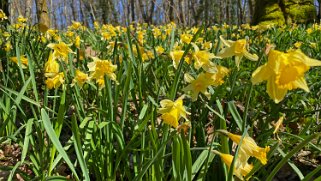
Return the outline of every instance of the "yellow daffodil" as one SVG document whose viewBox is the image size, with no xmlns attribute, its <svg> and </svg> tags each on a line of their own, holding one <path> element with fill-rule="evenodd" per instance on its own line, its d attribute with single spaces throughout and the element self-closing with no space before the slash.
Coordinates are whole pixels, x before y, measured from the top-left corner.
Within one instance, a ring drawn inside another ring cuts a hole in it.
<svg viewBox="0 0 321 181">
<path fill-rule="evenodd" d="M 300 88 L 309 93 L 309 89 L 306 82 L 304 77 L 304 73 L 308 71 L 311 66 L 321 66 L 321 61 L 316 60 L 308 57 L 299 49 L 285 53 L 275 50 L 271 50 L 268 56 L 268 62 L 255 70 L 252 75 L 252 83 L 257 84 L 263 81 L 267 81 L 267 92 L 269 96 L 273 99 L 276 104 L 283 100 L 288 90 Z"/>
<path fill-rule="evenodd" d="M 69 45 L 68 45 L 63 42 L 59 42 L 58 44 L 51 43 L 47 45 L 50 48 L 54 50 L 54 53 L 53 54 L 54 58 L 60 58 L 66 62 L 67 62 L 68 58 L 68 54 L 73 52 L 69 47 Z"/>
<path fill-rule="evenodd" d="M 76 36 L 74 43 L 75 47 L 79 49 L 80 47 L 81 41 L 80 36 Z"/>
<path fill-rule="evenodd" d="M 237 158 L 235 166 L 233 170 L 233 175 L 237 176 L 240 180 L 244 180 L 244 177 L 250 173 L 253 168 L 253 165 L 246 162 L 243 164 L 238 163 L 241 161 L 238 159 Z M 215 150 L 212 150 L 212 152 L 220 156 L 223 162 L 230 168 L 231 165 L 234 158 L 234 156 L 227 154 L 221 153 Z"/>
<path fill-rule="evenodd" d="M 21 57 L 19 58 L 21 62 L 21 65 L 23 69 L 27 68 L 28 64 L 28 60 L 26 56 L 24 54 L 23 56 L 19 56 Z M 15 63 L 19 66 L 19 62 L 17 57 L 10 57 L 10 60 Z"/>
<path fill-rule="evenodd" d="M 12 48 L 11 42 L 9 41 L 7 41 L 4 46 L 4 50 L 7 52 L 9 52 Z"/>
<path fill-rule="evenodd" d="M 241 163 L 246 163 L 246 162 L 250 156 L 254 157 L 260 160 L 260 161 L 264 166 L 267 162 L 267 153 L 269 152 L 270 148 L 271 147 L 267 146 L 264 148 L 259 147 L 254 140 L 254 139 L 247 135 L 243 138 L 242 142 L 238 157 L 241 161 Z M 219 131 L 227 136 L 234 142 L 237 144 L 241 144 L 240 143 L 242 136 L 231 133 L 225 130 L 219 130 Z"/>
<path fill-rule="evenodd" d="M 193 58 L 195 60 L 194 62 L 194 66 L 197 70 L 198 69 L 202 67 L 205 71 L 212 73 L 215 73 L 217 71 L 216 66 L 213 62 L 210 61 L 210 59 L 217 58 L 214 54 L 204 50 L 199 50 L 198 46 L 196 44 L 192 43 L 194 49 Z"/>
<path fill-rule="evenodd" d="M 53 57 L 52 53 L 50 53 L 48 60 L 45 64 L 45 77 L 53 77 L 57 74 L 59 73 L 59 64 Z"/>
<path fill-rule="evenodd" d="M 7 17 L 5 13 L 4 13 L 2 9 L 0 9 L 0 21 L 7 19 Z"/>
<path fill-rule="evenodd" d="M 20 23 L 26 23 L 28 19 L 23 17 L 24 16 L 19 15 L 21 16 L 18 16 L 17 21 Z"/>
<path fill-rule="evenodd" d="M 80 30 L 82 28 L 82 24 L 79 22 L 77 22 L 73 21 L 71 26 L 68 27 L 68 29 L 73 30 Z"/>
<path fill-rule="evenodd" d="M 193 37 L 192 35 L 188 34 L 184 34 L 186 33 L 180 35 L 181 42 L 188 44 L 190 43 Z"/>
<path fill-rule="evenodd" d="M 100 85 L 104 85 L 101 81 L 105 79 L 104 78 L 105 75 L 110 79 L 117 82 L 116 78 L 116 74 L 114 73 L 117 68 L 117 65 L 113 65 L 109 60 L 102 60 L 96 57 L 92 57 L 92 59 L 95 61 L 88 63 L 88 66 L 90 73 L 91 71 L 90 79 L 95 79 L 99 84 L 98 79 L 100 82 Z"/>
<path fill-rule="evenodd" d="M 300 48 L 302 46 L 302 42 L 298 42 L 294 43 L 295 48 Z"/>
<path fill-rule="evenodd" d="M 180 62 L 180 60 L 182 57 L 184 53 L 184 51 L 182 50 L 173 50 L 175 51 L 171 51 L 170 54 L 171 57 L 173 61 L 173 65 L 176 70 Z"/>
<path fill-rule="evenodd" d="M 162 46 L 156 46 L 155 50 L 156 50 L 157 55 L 159 55 L 163 54 L 165 50 L 164 49 Z"/>
<path fill-rule="evenodd" d="M 78 69 L 77 69 L 75 73 L 75 76 L 73 80 L 73 83 L 71 84 L 72 86 L 76 84 L 80 87 L 82 87 L 84 83 L 88 81 L 89 79 L 88 75 L 87 74 L 83 72 Z"/>
<path fill-rule="evenodd" d="M 224 78 L 229 74 L 230 70 L 227 68 L 226 67 L 217 65 L 216 67 L 217 71 L 216 73 L 206 73 L 206 77 L 210 80 L 211 80 L 211 85 L 216 86 L 222 85 L 224 82 Z"/>
<path fill-rule="evenodd" d="M 196 101 L 200 92 L 205 95 L 208 99 L 210 98 L 210 94 L 207 90 L 207 88 L 211 85 L 212 81 L 206 75 L 206 73 L 200 73 L 196 79 L 194 79 L 191 75 L 187 74 L 184 75 L 184 78 L 186 82 L 191 83 L 186 87 L 182 90 L 186 92 L 191 91 L 192 93 L 191 98 L 192 96 L 192 101 Z"/>
<path fill-rule="evenodd" d="M 253 61 L 257 61 L 258 60 L 258 56 L 255 54 L 250 54 L 247 50 L 247 43 L 245 39 L 241 39 L 236 41 L 229 40 L 225 40 L 221 35 L 220 38 L 220 39 L 222 43 L 223 43 L 225 48 L 222 49 L 217 55 L 218 57 L 225 58 L 235 56 L 235 61 L 238 68 L 239 68 L 239 65 L 242 58 L 244 56 L 248 59 Z"/>
<path fill-rule="evenodd" d="M 64 73 L 62 72 L 57 74 L 51 78 L 48 78 L 45 82 L 48 89 L 58 88 L 60 85 L 64 83 Z"/>
<path fill-rule="evenodd" d="M 183 107 L 183 102 L 184 96 L 180 96 L 176 101 L 172 101 L 168 99 L 163 99 L 165 100 L 160 101 L 161 108 L 159 108 L 158 113 L 162 114 L 161 117 L 164 122 L 164 123 L 168 124 L 173 127 L 176 128 L 178 127 L 180 118 L 182 117 L 187 120 L 186 115 L 189 114 L 185 109 L 184 105 Z"/>
</svg>

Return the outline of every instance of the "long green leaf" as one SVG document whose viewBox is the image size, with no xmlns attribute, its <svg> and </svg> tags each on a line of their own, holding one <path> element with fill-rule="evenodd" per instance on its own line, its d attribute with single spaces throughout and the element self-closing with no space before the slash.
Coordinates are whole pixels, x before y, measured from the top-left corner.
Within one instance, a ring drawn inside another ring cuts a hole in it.
<svg viewBox="0 0 321 181">
<path fill-rule="evenodd" d="M 77 181 L 79 178 L 75 169 L 75 168 L 69 158 L 67 154 L 63 148 L 52 126 L 50 122 L 50 119 L 48 115 L 44 109 L 42 107 L 41 112 L 41 114 L 44 127 L 49 137 L 53 144 L 66 162 L 70 169 L 74 175 Z"/>
</svg>

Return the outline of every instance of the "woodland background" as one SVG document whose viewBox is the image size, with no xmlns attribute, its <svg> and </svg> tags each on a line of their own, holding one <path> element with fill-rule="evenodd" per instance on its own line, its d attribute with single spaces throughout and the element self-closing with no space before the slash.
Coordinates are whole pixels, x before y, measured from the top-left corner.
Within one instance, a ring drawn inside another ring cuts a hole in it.
<svg viewBox="0 0 321 181">
<path fill-rule="evenodd" d="M 0 4 L 0 8 L 3 9 L 10 18 L 10 22 L 14 22 L 19 15 L 26 17 L 34 24 L 41 21 L 49 27 L 57 29 L 62 29 L 70 25 L 72 21 L 82 22 L 86 26 L 92 27 L 94 21 L 118 25 L 126 25 L 133 22 L 156 24 L 165 24 L 170 22 L 174 22 L 182 26 L 192 26 L 199 25 L 203 23 L 207 25 L 224 24 L 222 23 L 239 25 L 246 23 L 258 24 L 263 21 L 268 21 L 269 24 L 271 20 L 278 24 L 316 22 L 320 17 L 320 0 L 1 0 Z"/>
</svg>

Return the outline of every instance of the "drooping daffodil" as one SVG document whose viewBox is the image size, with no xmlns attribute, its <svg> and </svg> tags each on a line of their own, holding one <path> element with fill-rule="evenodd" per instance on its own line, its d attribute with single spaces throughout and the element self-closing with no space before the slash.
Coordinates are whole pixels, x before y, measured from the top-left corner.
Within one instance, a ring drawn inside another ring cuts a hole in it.
<svg viewBox="0 0 321 181">
<path fill-rule="evenodd" d="M 256 143 L 254 139 L 247 135 L 243 138 L 240 150 L 238 156 L 241 161 L 239 162 L 243 164 L 246 163 L 250 156 L 257 158 L 264 166 L 267 162 L 267 153 L 269 152 L 270 148 L 269 146 L 264 147 L 266 148 L 259 147 Z M 218 132 L 222 133 L 227 136 L 234 142 L 239 145 L 241 141 L 242 136 L 231 133 L 225 130 L 218 130 Z"/>
<path fill-rule="evenodd" d="M 246 162 L 243 164 L 238 163 L 242 160 L 237 159 L 236 162 L 237 167 L 234 167 L 233 171 L 233 175 L 237 176 L 240 180 L 244 180 L 244 177 L 250 173 L 253 168 L 253 165 Z M 226 164 L 228 168 L 230 168 L 233 160 L 234 158 L 235 157 L 229 154 L 222 153 L 218 151 L 214 150 L 212 150 L 213 153 L 220 156 L 222 161 Z"/>
<path fill-rule="evenodd" d="M 268 95 L 272 98 L 275 103 L 278 103 L 283 100 L 288 90 L 300 88 L 309 93 L 309 88 L 304 77 L 305 72 L 307 72 L 311 66 L 321 66 L 321 61 L 314 59 L 310 58 L 304 54 L 301 50 L 298 49 L 285 53 L 275 50 L 271 50 L 268 55 L 268 62 L 263 65 L 259 67 L 253 72 L 252 77 L 252 83 L 257 84 L 264 81 L 267 81 L 267 91 Z"/>
</svg>

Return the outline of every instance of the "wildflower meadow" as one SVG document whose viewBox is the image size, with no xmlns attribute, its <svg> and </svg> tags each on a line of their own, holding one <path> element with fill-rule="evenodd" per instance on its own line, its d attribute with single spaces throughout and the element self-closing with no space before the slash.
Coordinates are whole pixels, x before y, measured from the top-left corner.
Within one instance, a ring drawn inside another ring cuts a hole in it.
<svg viewBox="0 0 321 181">
<path fill-rule="evenodd" d="M 294 24 L 281 26 L 244 24 L 240 26 L 223 24 L 210 26 L 182 27 L 173 23 L 157 25 L 133 23 L 127 26 L 95 23 L 91 29 L 78 22 L 74 22 L 65 30 L 49 29 L 38 24 L 31 26 L 26 18 L 18 17 L 16 24 L 8 24 L 6 15 L 0 10 L 0 145 L 0 170 L 7 180 L 118 180 L 219 180 L 272 180 L 286 169 L 298 180 L 321 180 L 321 122 L 319 118 L 321 86 L 321 24 L 300 25 Z"/>
</svg>

